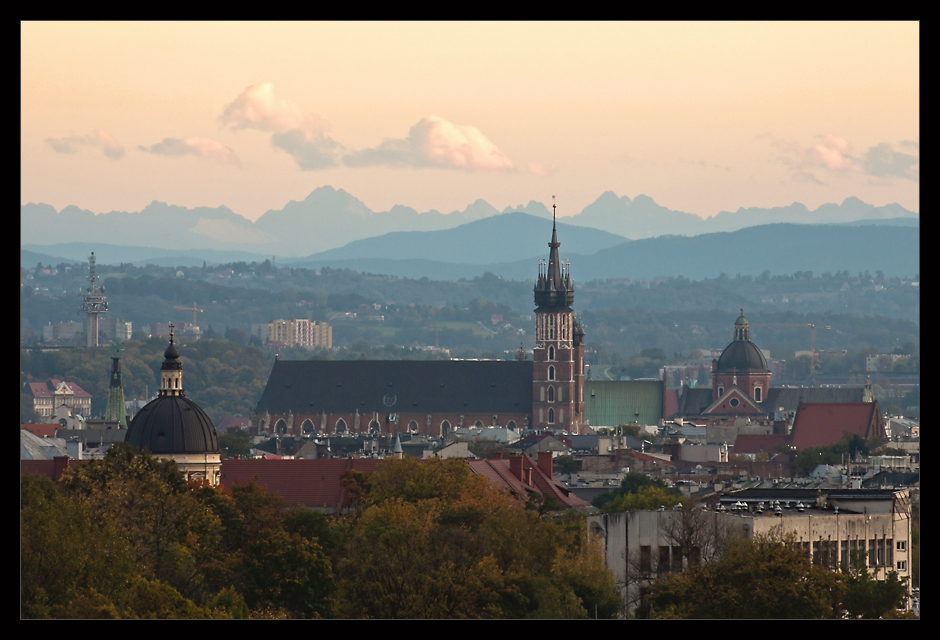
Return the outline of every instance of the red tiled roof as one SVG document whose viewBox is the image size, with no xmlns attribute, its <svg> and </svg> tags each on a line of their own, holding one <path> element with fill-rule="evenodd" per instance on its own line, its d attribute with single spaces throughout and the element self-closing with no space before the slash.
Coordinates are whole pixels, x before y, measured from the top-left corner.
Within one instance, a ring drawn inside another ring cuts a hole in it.
<svg viewBox="0 0 940 640">
<path fill-rule="evenodd" d="M 69 459 L 68 457 L 63 456 L 48 460 L 21 460 L 21 474 L 27 473 L 45 475 L 54 481 L 58 482 L 64 471 L 70 466 L 77 464 L 87 464 L 91 460 L 81 460 L 77 461 Z"/>
<path fill-rule="evenodd" d="M 301 504 L 313 508 L 322 508 L 337 512 L 341 507 L 343 495 L 340 478 L 348 470 L 367 472 L 375 471 L 381 461 L 376 459 L 321 459 L 299 460 L 249 459 L 229 459 L 221 462 L 221 484 L 231 487 L 235 482 L 247 483 L 256 475 L 258 485 L 282 496 L 287 505 Z"/>
<path fill-rule="evenodd" d="M 785 435 L 765 434 L 739 434 L 734 443 L 734 448 L 733 452 L 736 454 L 756 454 L 762 452 L 773 453 L 785 447 L 789 444 L 789 436 Z"/>
<path fill-rule="evenodd" d="M 63 381 L 59 379 L 53 378 L 45 382 L 28 382 L 24 384 L 24 392 L 28 390 L 34 397 L 51 397 L 55 388 Z M 92 396 L 75 383 L 66 381 L 66 384 L 70 387 L 73 392 L 73 397 L 90 397 Z"/>
<path fill-rule="evenodd" d="M 21 423 L 21 429 L 26 430 L 38 437 L 55 437 L 56 430 L 61 429 L 61 425 L 56 423 L 50 424 Z"/>
<path fill-rule="evenodd" d="M 567 507 L 581 507 L 588 506 L 587 502 L 569 492 L 551 478 L 547 476 L 529 456 L 522 455 L 522 470 L 531 470 L 531 485 L 527 485 L 524 481 L 513 474 L 510 459 L 468 460 L 467 463 L 472 472 L 487 478 L 497 486 L 504 490 L 508 490 L 521 498 L 525 499 L 529 492 L 536 492 L 553 497 L 561 504 Z"/>
<path fill-rule="evenodd" d="M 824 445 L 832 444 L 841 440 L 846 432 L 867 439 L 885 437 L 883 422 L 880 415 L 877 401 L 848 403 L 801 403 L 798 408 L 791 436 L 791 444 L 798 450 Z"/>
</svg>

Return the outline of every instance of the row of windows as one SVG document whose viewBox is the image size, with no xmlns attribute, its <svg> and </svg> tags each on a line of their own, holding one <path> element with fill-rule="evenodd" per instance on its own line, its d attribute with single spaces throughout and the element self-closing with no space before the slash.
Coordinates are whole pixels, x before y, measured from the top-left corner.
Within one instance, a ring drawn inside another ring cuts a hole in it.
<svg viewBox="0 0 940 640">
<path fill-rule="evenodd" d="M 819 540 L 811 543 L 813 563 L 831 569 L 838 569 L 841 564 L 847 566 L 864 566 L 866 558 L 868 567 L 885 566 L 891 567 L 895 565 L 893 556 L 894 542 L 891 538 L 869 539 L 867 545 L 865 540 L 843 540 L 838 542 L 833 540 Z M 810 550 L 810 542 L 801 542 L 804 553 L 809 554 Z M 901 549 L 901 541 L 897 549 Z"/>
<path fill-rule="evenodd" d="M 344 433 L 348 431 L 348 427 L 346 422 L 343 418 L 339 418 L 334 425 L 334 431 L 337 433 Z M 309 418 L 302 423 L 301 427 L 302 433 L 312 433 L 316 431 L 313 423 Z M 275 425 L 275 431 L 278 433 L 287 433 L 287 424 L 283 419 L 279 419 Z M 445 435 L 453 428 L 449 421 L 445 420 L 440 423 L 441 436 Z M 380 433 L 380 424 L 375 420 L 371 420 L 368 427 L 368 433 Z M 412 433 L 418 433 L 418 423 L 413 420 L 408 423 L 407 430 Z M 517 425 L 514 420 L 510 420 L 505 427 L 511 429 L 516 429 Z M 477 420 L 474 425 L 476 427 L 485 427 L 484 422 Z M 494 414 L 493 419 L 493 426 L 497 426 L 498 417 Z"/>
</svg>

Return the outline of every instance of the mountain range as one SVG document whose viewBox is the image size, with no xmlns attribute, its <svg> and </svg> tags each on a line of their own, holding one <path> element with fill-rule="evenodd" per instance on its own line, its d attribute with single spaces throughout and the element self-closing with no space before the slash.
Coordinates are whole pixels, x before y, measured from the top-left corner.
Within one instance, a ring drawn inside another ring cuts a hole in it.
<svg viewBox="0 0 940 640">
<path fill-rule="evenodd" d="M 32 203 L 21 205 L 21 247 L 36 245 L 47 247 L 69 243 L 90 243 L 189 252 L 195 250 L 201 255 L 214 251 L 283 258 L 309 257 L 356 242 L 390 233 L 442 231 L 507 213 L 520 212 L 542 219 L 551 219 L 551 212 L 544 204 L 534 201 L 501 211 L 479 199 L 462 210 L 444 214 L 434 210 L 423 212 L 399 204 L 384 212 L 372 212 L 363 202 L 341 189 L 326 186 L 315 189 L 302 201 L 291 201 L 279 210 L 269 210 L 253 223 L 224 206 L 187 208 L 155 201 L 139 212 L 113 212 L 97 214 L 70 205 L 57 212 L 51 205 Z M 812 211 L 798 202 L 785 207 L 740 209 L 704 219 L 694 214 L 666 209 L 642 194 L 632 199 L 607 191 L 576 215 L 560 218 L 565 224 L 595 229 L 633 240 L 669 235 L 693 236 L 708 233 L 732 231 L 769 223 L 834 224 L 863 221 L 881 221 L 888 224 L 916 224 L 919 215 L 893 203 L 879 208 L 851 197 L 838 204 L 825 204 Z"/>
</svg>

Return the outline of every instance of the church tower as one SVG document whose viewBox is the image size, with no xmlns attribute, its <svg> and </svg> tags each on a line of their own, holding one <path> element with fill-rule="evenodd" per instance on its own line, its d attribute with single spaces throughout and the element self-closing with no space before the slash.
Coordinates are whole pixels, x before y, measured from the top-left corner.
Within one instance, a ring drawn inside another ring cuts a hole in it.
<svg viewBox="0 0 940 640">
<path fill-rule="evenodd" d="M 582 431 L 584 408 L 583 392 L 584 380 L 584 333 L 571 308 L 575 294 L 567 264 L 559 260 L 557 233 L 554 218 L 555 207 L 553 203 L 553 229 L 548 264 L 540 260 L 538 278 L 534 287 L 536 324 L 533 376 L 533 398 L 532 427 L 536 429 L 560 429 L 576 435 Z"/>
</svg>

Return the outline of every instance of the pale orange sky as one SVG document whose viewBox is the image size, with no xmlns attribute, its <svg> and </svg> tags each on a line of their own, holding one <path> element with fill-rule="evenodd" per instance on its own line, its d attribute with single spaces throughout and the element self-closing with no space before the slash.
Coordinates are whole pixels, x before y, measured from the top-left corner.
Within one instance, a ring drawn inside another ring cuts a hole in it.
<svg viewBox="0 0 940 640">
<path fill-rule="evenodd" d="M 557 198 L 560 215 L 574 215 L 608 189 L 631 198 L 644 193 L 663 206 L 705 216 L 740 207 L 784 206 L 798 200 L 810 208 L 854 196 L 877 206 L 895 202 L 919 212 L 919 26 L 916 22 L 548 23 L 332 23 L 26 22 L 21 24 L 21 202 L 45 202 L 59 209 L 70 204 L 94 211 L 139 210 L 155 199 L 187 207 L 225 205 L 251 220 L 326 185 L 347 190 L 377 212 L 399 205 L 450 212 L 481 198 L 498 208 Z"/>
</svg>

